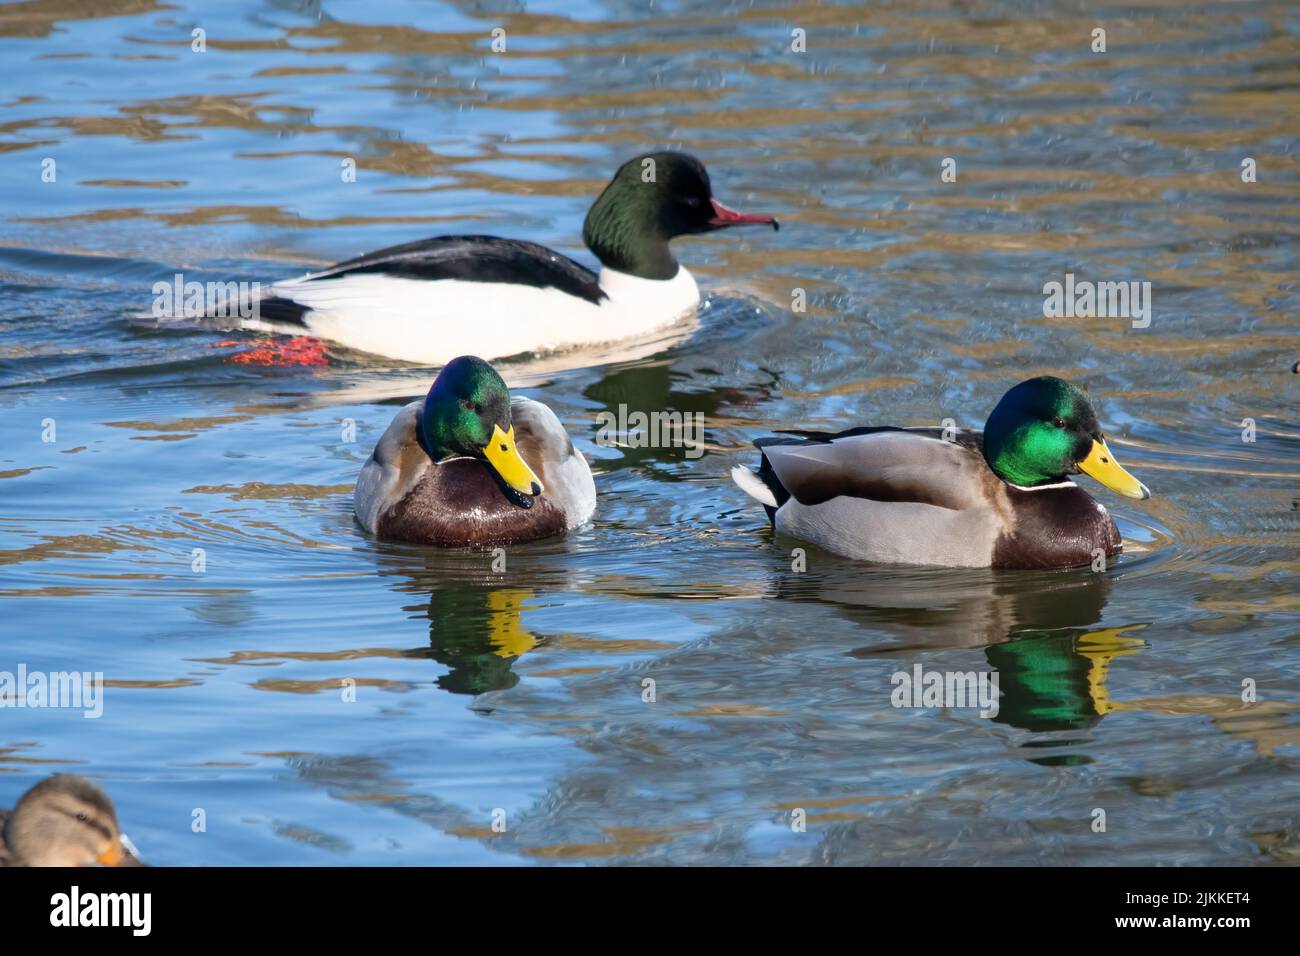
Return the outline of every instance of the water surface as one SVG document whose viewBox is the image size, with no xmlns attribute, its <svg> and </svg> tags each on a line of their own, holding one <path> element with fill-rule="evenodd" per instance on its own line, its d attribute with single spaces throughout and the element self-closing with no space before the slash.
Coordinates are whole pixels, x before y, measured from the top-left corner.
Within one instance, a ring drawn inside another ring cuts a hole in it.
<svg viewBox="0 0 1300 956">
<path fill-rule="evenodd" d="M 0 669 L 103 671 L 109 686 L 101 720 L 65 710 L 0 711 L 0 804 L 55 769 L 88 773 L 107 785 L 134 840 L 153 864 L 873 863 L 1270 864 L 1300 859 L 1300 602 L 1297 598 L 1297 241 L 1300 237 L 1300 18 L 1289 4 L 908 3 L 302 3 L 31 0 L 0 7 L 0 595 L 4 596 Z M 489 232 L 540 241 L 582 258 L 581 216 L 615 167 L 637 151 L 670 145 L 703 157 L 724 202 L 780 216 L 786 228 L 680 240 L 675 247 L 710 299 L 695 325 L 632 349 L 504 363 L 511 384 L 554 407 L 597 472 L 598 518 L 568 538 L 509 548 L 503 572 L 484 551 L 437 551 L 370 541 L 351 520 L 351 482 L 397 407 L 424 391 L 436 372 L 332 347 L 321 364 L 286 364 L 285 342 L 205 328 L 157 328 L 135 320 L 160 278 L 269 280 L 390 244 L 446 232 Z M 1023 574 L 865 567 L 808 548 L 806 571 L 726 475 L 767 429 L 880 423 L 978 425 L 1009 384 L 1035 374 L 1060 374 L 1090 388 L 1116 453 L 1156 494 L 1137 504 L 1089 486 L 1119 519 L 1127 553 L 1111 570 Z M 915 665 L 942 671 L 998 671 L 1005 697 L 994 720 L 963 709 L 894 709 L 890 676 Z M 1069 274 L 1153 283 L 1153 320 L 1043 318 L 1043 284 Z M 703 413 L 708 453 L 597 445 L 598 413 L 619 407 Z M 1108 53 L 1090 51 L 1096 25 L 1108 28 Z M 1257 183 L 1240 181 L 1244 157 L 1257 161 Z M 940 182 L 943 159 L 956 160 L 957 183 Z"/>
</svg>

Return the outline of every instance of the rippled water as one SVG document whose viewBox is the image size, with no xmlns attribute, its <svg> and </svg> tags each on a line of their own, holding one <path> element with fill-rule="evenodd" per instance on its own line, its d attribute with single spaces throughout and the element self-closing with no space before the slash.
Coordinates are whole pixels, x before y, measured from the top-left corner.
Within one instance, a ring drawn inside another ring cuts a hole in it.
<svg viewBox="0 0 1300 956">
<path fill-rule="evenodd" d="M 0 595 L 0 669 L 103 671 L 109 687 L 101 720 L 65 710 L 0 711 L 0 804 L 54 769 L 75 769 L 105 782 L 131 835 L 152 863 L 1293 863 L 1300 859 L 1300 635 L 1297 406 L 1300 204 L 1300 15 L 1288 4 L 911 3 L 866 5 L 685 2 L 362 4 L 33 0 L 0 6 Z M 780 215 L 787 228 L 678 241 L 677 250 L 710 298 L 697 327 L 635 349 L 503 365 L 512 385 L 554 406 L 598 472 L 598 518 L 569 538 L 512 548 L 500 574 L 487 554 L 377 544 L 353 526 L 349 495 L 357 470 L 397 407 L 426 388 L 434 372 L 333 348 L 325 366 L 262 367 L 256 336 L 136 323 L 159 278 L 266 280 L 422 235 L 470 230 L 534 239 L 579 256 L 584 209 L 623 158 L 666 145 L 703 157 L 725 202 Z M 768 428 L 876 423 L 977 425 L 1010 383 L 1044 372 L 1086 383 L 1123 460 L 1156 494 L 1138 504 L 1089 486 L 1120 520 L 1127 553 L 1111 571 L 1024 574 L 868 568 L 810 550 L 805 573 L 726 473 Z M 929 670 L 998 670 L 1004 699 L 995 720 L 961 709 L 893 709 L 890 675 L 918 664 Z M 1043 285 L 1066 275 L 1153 283 L 1153 321 L 1043 318 Z M 619 406 L 704 413 L 708 454 L 597 446 L 597 413 Z M 1107 28 L 1108 52 L 1090 51 L 1093 27 Z M 956 159 L 957 183 L 939 181 L 943 159 Z M 1257 183 L 1241 182 L 1244 157 L 1257 161 Z M 357 182 L 339 181 L 344 159 L 357 160 Z M 206 30 L 207 52 L 190 51 L 193 28 Z"/>
</svg>

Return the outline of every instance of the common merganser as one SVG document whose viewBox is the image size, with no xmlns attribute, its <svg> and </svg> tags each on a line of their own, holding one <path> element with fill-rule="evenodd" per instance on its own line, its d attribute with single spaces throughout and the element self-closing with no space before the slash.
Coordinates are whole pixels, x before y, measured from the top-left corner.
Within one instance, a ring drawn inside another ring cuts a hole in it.
<svg viewBox="0 0 1300 956">
<path fill-rule="evenodd" d="M 673 238 L 748 224 L 780 225 L 772 216 L 737 213 L 712 197 L 709 175 L 700 160 L 680 152 L 656 152 L 634 158 L 622 165 L 588 212 L 583 229 L 584 242 L 602 265 L 598 274 L 555 251 L 535 243 L 480 235 L 435 237 L 377 251 L 300 278 L 276 282 L 256 303 L 254 315 L 242 321 L 243 328 L 317 336 L 363 351 L 422 364 L 440 365 L 466 353 L 489 359 L 627 339 L 670 325 L 699 307 L 699 291 L 693 276 L 676 261 L 668 245 Z"/>
</svg>

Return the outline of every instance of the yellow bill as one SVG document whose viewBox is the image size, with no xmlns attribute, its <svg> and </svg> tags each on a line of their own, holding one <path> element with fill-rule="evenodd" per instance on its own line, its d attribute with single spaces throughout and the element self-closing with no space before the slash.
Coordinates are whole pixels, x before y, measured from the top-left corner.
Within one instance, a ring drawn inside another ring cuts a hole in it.
<svg viewBox="0 0 1300 956">
<path fill-rule="evenodd" d="M 513 425 L 508 432 L 503 432 L 499 425 L 495 425 L 490 441 L 484 451 L 485 457 L 490 465 L 500 476 L 508 487 L 523 495 L 536 496 L 542 493 L 543 487 L 537 476 L 520 455 L 516 447 Z"/>
<path fill-rule="evenodd" d="M 1118 464 L 1104 440 L 1094 440 L 1088 456 L 1079 465 L 1081 471 L 1117 493 L 1136 499 L 1146 499 L 1150 497 L 1148 488 Z"/>
</svg>

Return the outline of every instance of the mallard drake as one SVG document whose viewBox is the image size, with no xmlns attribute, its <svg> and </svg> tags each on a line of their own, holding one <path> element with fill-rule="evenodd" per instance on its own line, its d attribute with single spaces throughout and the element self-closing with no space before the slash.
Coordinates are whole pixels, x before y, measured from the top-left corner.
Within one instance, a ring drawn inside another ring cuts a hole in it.
<svg viewBox="0 0 1300 956">
<path fill-rule="evenodd" d="M 134 847 L 120 830 L 112 802 L 101 788 L 83 777 L 70 774 L 57 774 L 35 785 L 20 798 L 12 811 L 0 811 L 0 866 L 63 867 L 104 866 L 142 866 Z"/>
<path fill-rule="evenodd" d="M 388 540 L 448 546 L 515 543 L 555 535 L 583 524 L 594 512 L 596 500 L 594 480 L 585 458 L 574 446 L 554 412 L 536 400 L 510 396 L 503 379 L 484 359 L 463 355 L 445 365 L 424 399 L 407 405 L 395 417 L 361 471 L 353 494 L 356 519 L 368 532 Z"/>
<path fill-rule="evenodd" d="M 667 326 L 698 308 L 699 293 L 695 280 L 675 259 L 668 245 L 673 238 L 748 224 L 780 226 L 772 216 L 737 213 L 712 197 L 710 177 L 698 158 L 679 152 L 657 152 L 636 157 L 623 164 L 592 206 L 585 221 L 582 239 L 601 265 L 599 274 L 555 251 L 534 243 L 481 235 L 442 236 L 382 249 L 299 278 L 276 282 L 243 307 L 242 328 L 326 338 L 355 349 L 422 364 L 440 364 L 459 354 L 474 353 L 491 358 L 627 339 Z M 223 315 L 233 312 L 231 302 L 218 311 Z"/>
<path fill-rule="evenodd" d="M 956 567 L 1057 568 L 1091 564 L 1098 549 L 1109 557 L 1122 551 L 1121 535 L 1106 509 L 1066 476 L 1082 471 L 1122 496 L 1148 499 L 1149 489 L 1118 464 L 1107 445 L 1091 403 L 1080 388 L 1057 377 L 1040 377 L 1017 384 L 1004 395 L 980 431 L 962 429 L 866 427 L 835 433 L 796 431 L 758 440 L 762 463 L 757 473 L 738 466 L 731 474 L 740 487 L 764 505 L 776 529 L 845 557 L 874 562 Z"/>
</svg>

